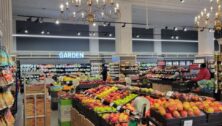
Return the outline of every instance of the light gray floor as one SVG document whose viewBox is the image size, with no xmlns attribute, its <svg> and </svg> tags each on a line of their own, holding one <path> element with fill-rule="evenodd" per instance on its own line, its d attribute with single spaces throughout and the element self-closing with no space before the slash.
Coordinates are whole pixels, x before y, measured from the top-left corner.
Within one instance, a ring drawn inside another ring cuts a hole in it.
<svg viewBox="0 0 222 126">
<path fill-rule="evenodd" d="M 18 99 L 18 110 L 16 116 L 15 114 L 16 123 L 15 121 L 15 126 L 23 126 L 23 120 L 24 122 L 23 117 L 23 96 L 19 94 Z M 51 111 L 51 126 L 58 126 L 58 111 Z"/>
</svg>

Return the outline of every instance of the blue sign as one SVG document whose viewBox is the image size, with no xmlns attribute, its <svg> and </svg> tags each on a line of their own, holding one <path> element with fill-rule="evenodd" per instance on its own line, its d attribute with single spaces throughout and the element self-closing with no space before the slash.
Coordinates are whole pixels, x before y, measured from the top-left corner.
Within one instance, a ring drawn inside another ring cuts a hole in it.
<svg viewBox="0 0 222 126">
<path fill-rule="evenodd" d="M 120 57 L 118 56 L 112 56 L 112 62 L 120 62 Z"/>
<path fill-rule="evenodd" d="M 84 58 L 84 52 L 60 52 L 59 54 L 59 58 L 68 58 L 73 59 Z"/>
</svg>

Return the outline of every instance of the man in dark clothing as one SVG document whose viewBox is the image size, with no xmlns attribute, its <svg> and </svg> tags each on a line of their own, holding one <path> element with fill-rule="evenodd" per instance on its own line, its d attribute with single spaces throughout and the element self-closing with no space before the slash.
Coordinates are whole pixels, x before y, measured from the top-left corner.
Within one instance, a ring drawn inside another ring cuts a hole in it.
<svg viewBox="0 0 222 126">
<path fill-rule="evenodd" d="M 107 73 L 108 71 L 106 66 L 104 65 L 106 64 L 102 64 L 102 70 L 101 74 L 103 78 L 103 81 L 106 81 L 107 79 Z"/>
</svg>

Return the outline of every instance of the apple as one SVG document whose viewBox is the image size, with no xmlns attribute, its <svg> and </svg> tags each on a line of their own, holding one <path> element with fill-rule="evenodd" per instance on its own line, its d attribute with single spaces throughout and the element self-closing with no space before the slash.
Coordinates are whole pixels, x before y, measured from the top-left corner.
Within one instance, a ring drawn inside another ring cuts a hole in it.
<svg viewBox="0 0 222 126">
<path fill-rule="evenodd" d="M 159 112 L 163 117 L 166 113 L 166 110 L 162 107 L 159 108 Z"/>
<path fill-rule="evenodd" d="M 179 112 L 178 111 L 174 111 L 173 114 L 174 117 L 176 118 L 180 118 L 181 117 Z"/>
<path fill-rule="evenodd" d="M 171 113 L 166 113 L 165 116 L 166 119 L 173 119 L 173 117 Z"/>
<path fill-rule="evenodd" d="M 172 105 L 170 107 L 169 105 L 167 109 L 169 110 L 169 112 L 173 113 L 176 109 L 176 107 Z"/>
<path fill-rule="evenodd" d="M 208 113 L 214 113 L 214 109 L 211 107 L 207 108 L 204 110 Z"/>
<path fill-rule="evenodd" d="M 180 112 L 181 116 L 181 117 L 186 118 L 188 115 L 187 111 L 182 111 Z"/>
<path fill-rule="evenodd" d="M 189 117 L 193 117 L 194 115 L 194 113 L 191 109 L 190 111 L 189 109 L 188 114 Z"/>
<path fill-rule="evenodd" d="M 199 109 L 195 109 L 193 112 L 195 116 L 200 116 L 201 114 L 200 110 Z"/>
</svg>

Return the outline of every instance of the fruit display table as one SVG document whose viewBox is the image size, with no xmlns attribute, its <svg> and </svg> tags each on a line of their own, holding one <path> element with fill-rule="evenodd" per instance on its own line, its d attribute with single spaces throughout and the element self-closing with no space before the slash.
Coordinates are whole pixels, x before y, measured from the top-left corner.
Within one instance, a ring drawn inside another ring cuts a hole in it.
<svg viewBox="0 0 222 126">
<path fill-rule="evenodd" d="M 130 125 L 131 119 L 139 121 L 143 120 L 145 125 L 150 125 L 150 121 L 156 126 L 222 126 L 222 103 L 216 101 L 212 98 L 193 94 L 174 92 L 171 93 L 171 95 L 162 93 L 156 90 L 143 88 L 123 86 L 124 85 L 117 85 L 113 86 L 109 85 L 100 85 L 98 87 L 86 90 L 86 91 L 76 94 L 72 98 L 73 100 L 72 105 L 76 110 L 86 118 L 90 120 L 95 126 L 126 126 Z M 143 98 L 147 99 L 150 103 L 151 109 L 146 110 L 143 114 L 139 112 L 138 107 L 136 107 L 135 102 L 137 98 Z M 145 122 L 143 119 L 141 115 L 145 118 Z"/>
</svg>

